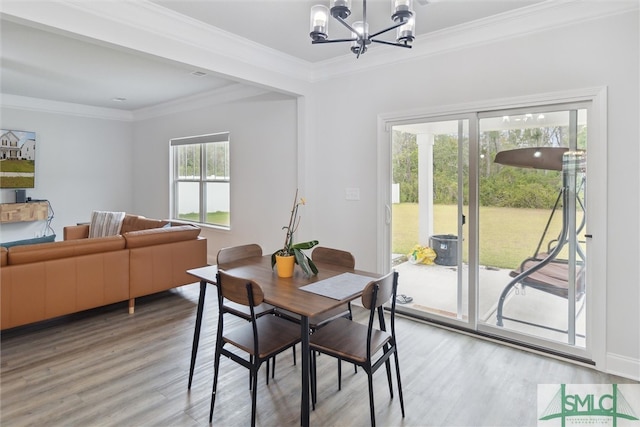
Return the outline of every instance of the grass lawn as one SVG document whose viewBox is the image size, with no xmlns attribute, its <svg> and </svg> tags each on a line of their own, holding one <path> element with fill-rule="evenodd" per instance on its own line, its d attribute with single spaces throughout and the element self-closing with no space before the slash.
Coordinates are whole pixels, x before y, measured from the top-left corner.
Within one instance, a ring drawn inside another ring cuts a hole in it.
<svg viewBox="0 0 640 427">
<path fill-rule="evenodd" d="M 229 212 L 215 211 L 217 212 L 207 212 L 207 223 L 210 224 L 222 226 L 229 226 Z M 199 213 L 189 213 L 187 214 L 180 214 L 179 219 L 190 221 L 199 222 Z"/>
<path fill-rule="evenodd" d="M 535 209 L 480 207 L 480 247 L 479 256 L 481 265 L 503 268 L 513 268 L 520 264 L 525 258 L 532 255 L 541 237 L 550 214 L 550 210 Z M 393 204 L 392 243 L 392 253 L 409 254 L 418 242 L 428 246 L 429 236 L 418 236 L 418 204 L 409 203 Z M 455 234 L 457 213 L 457 207 L 453 205 L 434 205 L 434 234 Z M 546 238 L 555 238 L 559 233 L 561 226 L 561 212 L 556 212 Z M 468 238 L 464 238 L 462 243 L 465 263 L 468 255 Z M 469 226 L 464 226 L 466 233 Z"/>
<path fill-rule="evenodd" d="M 4 160 L 0 162 L 0 172 L 13 173 L 21 173 L 32 174 L 29 176 L 4 176 L 0 177 L 0 188 L 34 188 L 34 172 L 35 162 L 32 160 Z"/>
</svg>

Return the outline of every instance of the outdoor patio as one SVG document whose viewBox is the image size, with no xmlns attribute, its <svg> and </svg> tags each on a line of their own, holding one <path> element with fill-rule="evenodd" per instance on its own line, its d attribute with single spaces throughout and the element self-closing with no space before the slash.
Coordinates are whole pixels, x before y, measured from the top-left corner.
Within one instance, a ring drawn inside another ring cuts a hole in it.
<svg viewBox="0 0 640 427">
<path fill-rule="evenodd" d="M 412 302 L 405 304 L 398 304 L 397 309 L 411 314 L 421 315 L 426 312 L 451 318 L 457 318 L 457 266 L 451 266 L 416 264 L 401 262 L 394 267 L 399 273 L 399 281 L 398 294 L 413 298 Z M 504 316 L 565 331 L 568 323 L 568 308 L 566 299 L 528 287 L 523 290 L 519 286 L 515 286 L 506 298 L 503 310 Z M 478 322 L 496 326 L 496 315 L 500 294 L 511 279 L 508 269 L 480 268 L 479 275 Z M 558 332 L 505 319 L 503 328 L 563 342 L 567 341 L 566 333 Z M 577 318 L 576 327 L 576 345 L 584 345 L 585 325 L 584 309 Z M 462 293 L 463 321 L 467 319 L 468 292 L 465 284 Z M 468 276 L 467 265 L 464 263 L 464 281 Z M 579 310 L 581 303 L 575 308 Z"/>
</svg>

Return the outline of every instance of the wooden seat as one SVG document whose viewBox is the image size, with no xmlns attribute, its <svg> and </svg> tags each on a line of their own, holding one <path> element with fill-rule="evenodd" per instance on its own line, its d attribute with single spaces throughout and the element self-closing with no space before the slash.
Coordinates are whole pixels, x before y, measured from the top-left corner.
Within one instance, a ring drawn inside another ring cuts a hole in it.
<svg viewBox="0 0 640 427">
<path fill-rule="evenodd" d="M 300 329 L 293 323 L 276 316 L 257 316 L 254 308 L 263 303 L 264 295 L 260 286 L 254 281 L 229 275 L 219 270 L 217 280 L 219 315 L 214 364 L 214 377 L 209 420 L 211 424 L 217 391 L 221 355 L 226 357 L 250 370 L 252 397 L 251 425 L 255 427 L 256 415 L 257 381 L 257 374 L 262 363 L 274 357 L 279 353 L 293 346 L 300 341 Z M 250 322 L 226 332 L 224 326 L 226 309 L 224 301 L 227 300 L 246 307 L 250 313 Z M 224 347 L 228 344 L 246 353 L 248 357 L 242 357 L 238 350 L 232 351 Z"/>
<path fill-rule="evenodd" d="M 345 318 L 339 318 L 331 322 L 310 336 L 310 347 L 312 362 L 312 400 L 315 405 L 317 393 L 316 391 L 317 383 L 315 379 L 317 372 L 315 353 L 318 352 L 361 366 L 368 376 L 371 423 L 375 427 L 375 416 L 372 375 L 383 363 L 386 367 L 390 393 L 393 399 L 393 390 L 391 374 L 390 357 L 394 356 L 399 397 L 403 419 L 405 415 L 395 332 L 395 314 L 398 273 L 394 271 L 369 283 L 364 289 L 362 297 L 362 304 L 369 312 L 368 326 Z M 383 305 L 391 300 L 390 321 L 390 329 L 388 332 L 385 321 Z M 379 329 L 374 327 L 374 320 L 377 313 Z"/>
</svg>

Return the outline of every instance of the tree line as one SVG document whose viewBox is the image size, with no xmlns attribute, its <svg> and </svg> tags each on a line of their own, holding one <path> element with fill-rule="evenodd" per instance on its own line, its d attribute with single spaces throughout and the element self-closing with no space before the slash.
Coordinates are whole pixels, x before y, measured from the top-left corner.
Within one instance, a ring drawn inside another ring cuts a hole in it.
<svg viewBox="0 0 640 427">
<path fill-rule="evenodd" d="M 501 165 L 493 161 L 496 153 L 503 150 L 526 147 L 541 146 L 567 146 L 568 131 L 562 127 L 517 129 L 482 132 L 480 136 L 479 197 L 481 206 L 549 209 L 553 207 L 562 184 L 561 171 L 540 170 Z M 456 204 L 458 200 L 458 135 L 441 134 L 434 137 L 433 156 L 433 203 L 438 204 Z M 418 203 L 418 146 L 415 134 L 394 131 L 392 149 L 393 181 L 400 185 L 400 203 Z M 463 166 L 464 204 L 468 204 L 468 143 L 463 145 L 463 158 L 465 162 Z M 586 126 L 578 134 L 578 146 L 584 146 L 586 139 Z"/>
</svg>

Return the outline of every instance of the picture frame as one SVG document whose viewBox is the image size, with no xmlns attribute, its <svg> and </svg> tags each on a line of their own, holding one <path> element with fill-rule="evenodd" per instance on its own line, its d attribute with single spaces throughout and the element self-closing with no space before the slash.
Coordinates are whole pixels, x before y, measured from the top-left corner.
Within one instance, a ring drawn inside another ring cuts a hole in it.
<svg viewBox="0 0 640 427">
<path fill-rule="evenodd" d="M 1 129 L 0 132 L 0 188 L 26 189 L 35 187 L 35 167 L 36 145 L 36 133 L 32 131 L 10 130 Z"/>
</svg>

